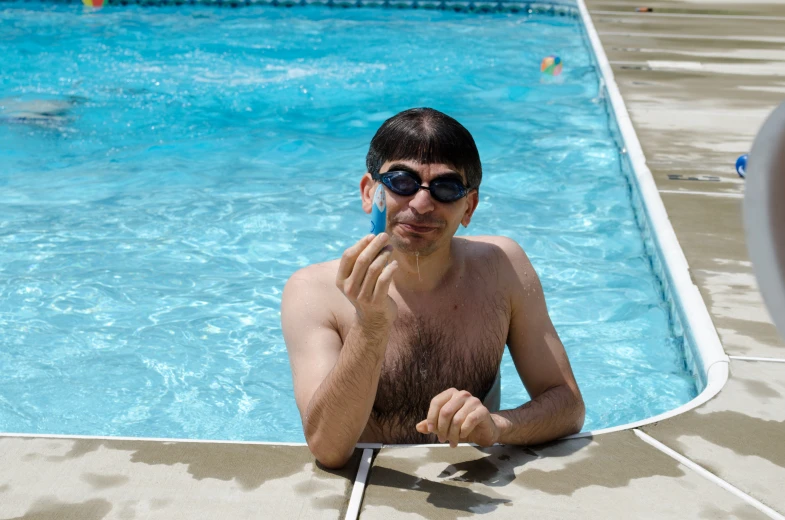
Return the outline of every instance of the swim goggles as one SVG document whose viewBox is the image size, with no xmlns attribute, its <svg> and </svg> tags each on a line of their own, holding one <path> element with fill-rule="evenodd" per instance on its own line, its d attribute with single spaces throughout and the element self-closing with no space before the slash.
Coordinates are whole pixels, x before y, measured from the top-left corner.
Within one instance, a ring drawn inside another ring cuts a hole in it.
<svg viewBox="0 0 785 520">
<path fill-rule="evenodd" d="M 438 178 L 431 182 L 429 187 L 421 185 L 420 180 L 415 174 L 407 171 L 390 171 L 376 176 L 381 182 L 395 194 L 403 196 L 412 196 L 422 189 L 429 191 L 432 197 L 437 201 L 443 203 L 452 203 L 466 196 L 469 190 L 458 180 L 451 178 Z"/>
</svg>

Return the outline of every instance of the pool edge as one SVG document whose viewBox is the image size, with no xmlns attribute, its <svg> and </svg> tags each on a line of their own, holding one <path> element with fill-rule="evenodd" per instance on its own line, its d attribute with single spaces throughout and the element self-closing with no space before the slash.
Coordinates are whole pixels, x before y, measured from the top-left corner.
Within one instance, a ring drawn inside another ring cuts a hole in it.
<svg viewBox="0 0 785 520">
<path fill-rule="evenodd" d="M 646 161 L 642 148 L 609 62 L 584 0 L 574 0 L 600 73 L 600 77 L 610 101 L 610 110 L 623 140 L 633 173 L 632 178 L 640 195 L 646 218 L 651 227 L 651 233 L 662 261 L 662 267 L 670 287 L 666 287 L 667 295 L 673 299 L 684 327 L 684 334 L 688 341 L 684 348 L 693 348 L 706 385 L 695 398 L 672 410 L 641 420 L 612 427 L 582 432 L 565 438 L 578 438 L 631 429 L 664 420 L 686 412 L 703 404 L 719 393 L 727 381 L 729 373 L 729 359 L 723 348 L 705 302 L 691 277 L 688 263 L 677 237 Z"/>
</svg>

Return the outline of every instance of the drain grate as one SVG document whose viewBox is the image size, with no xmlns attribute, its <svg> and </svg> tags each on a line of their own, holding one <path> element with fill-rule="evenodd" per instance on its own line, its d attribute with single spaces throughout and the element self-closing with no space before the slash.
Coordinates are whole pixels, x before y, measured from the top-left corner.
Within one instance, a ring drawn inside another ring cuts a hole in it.
<svg viewBox="0 0 785 520">
<path fill-rule="evenodd" d="M 721 181 L 720 177 L 715 176 L 705 175 L 688 176 L 677 174 L 669 174 L 668 177 L 669 180 L 675 180 L 696 181 L 719 182 Z"/>
</svg>

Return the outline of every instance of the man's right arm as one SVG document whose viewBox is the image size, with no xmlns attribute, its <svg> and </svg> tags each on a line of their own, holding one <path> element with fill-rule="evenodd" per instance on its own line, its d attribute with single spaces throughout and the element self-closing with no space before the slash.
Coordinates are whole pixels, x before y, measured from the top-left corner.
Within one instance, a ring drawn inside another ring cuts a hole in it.
<svg viewBox="0 0 785 520">
<path fill-rule="evenodd" d="M 325 466 L 335 468 L 345 465 L 366 425 L 372 409 L 390 330 L 397 308 L 387 294 L 394 266 L 386 266 L 388 254 L 378 255 L 380 247 L 368 247 L 369 241 L 359 242 L 357 251 L 346 250 L 337 277 L 338 287 L 354 305 L 357 311 L 353 324 L 343 342 L 329 302 L 336 294 L 306 269 L 295 274 L 286 284 L 281 305 L 283 332 L 290 358 L 296 401 L 301 414 L 306 440 L 313 454 Z"/>
</svg>

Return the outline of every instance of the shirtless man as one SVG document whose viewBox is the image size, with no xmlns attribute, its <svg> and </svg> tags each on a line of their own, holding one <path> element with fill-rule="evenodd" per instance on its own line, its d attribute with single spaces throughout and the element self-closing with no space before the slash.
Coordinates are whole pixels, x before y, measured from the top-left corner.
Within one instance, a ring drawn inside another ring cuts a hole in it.
<svg viewBox="0 0 785 520">
<path fill-rule="evenodd" d="M 349 459 L 358 441 L 393 444 L 448 442 L 454 447 L 461 441 L 488 447 L 496 443 L 521 445 L 538 444 L 580 431 L 584 418 L 584 404 L 562 344 L 550 320 L 539 279 L 521 247 L 514 240 L 499 236 L 453 237 L 459 225 L 468 226 L 478 204 L 482 165 L 472 135 L 455 120 L 435 110 L 425 108 L 403 111 L 384 122 L 372 140 L 366 162 L 368 171 L 359 182 L 364 211 L 370 214 L 373 194 L 380 181 L 386 186 L 387 232 L 364 237 L 345 251 L 340 259 L 303 268 L 294 274 L 285 285 L 281 307 L 283 332 L 292 368 L 295 396 L 309 448 L 320 463 L 329 468 L 342 467 Z M 499 411 L 499 373 L 505 343 L 532 400 L 517 408 Z"/>
</svg>

